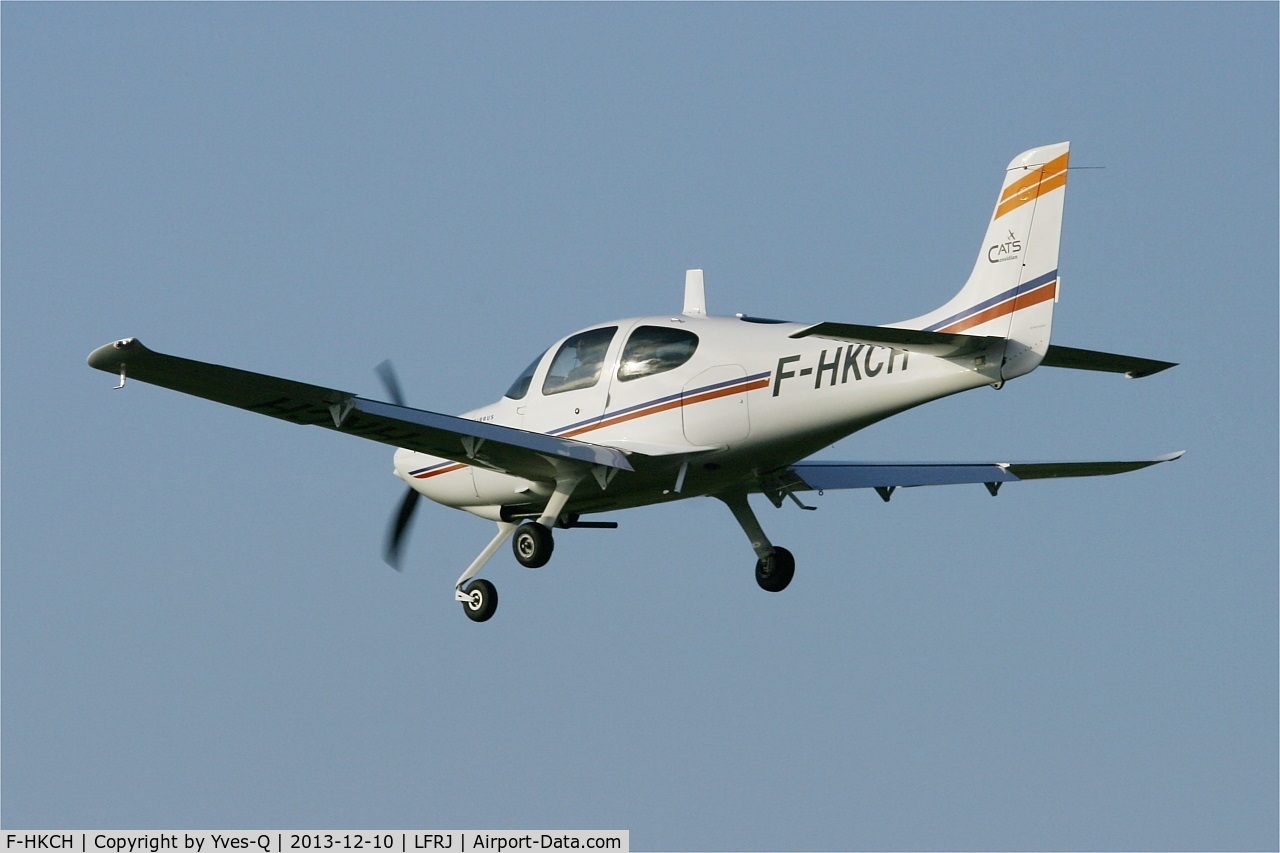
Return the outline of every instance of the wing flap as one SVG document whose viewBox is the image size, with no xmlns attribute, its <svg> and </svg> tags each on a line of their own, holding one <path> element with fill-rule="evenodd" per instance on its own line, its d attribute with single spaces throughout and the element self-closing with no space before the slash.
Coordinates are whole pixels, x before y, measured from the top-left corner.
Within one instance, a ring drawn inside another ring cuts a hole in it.
<svg viewBox="0 0 1280 853">
<path fill-rule="evenodd" d="M 352 393 L 152 351 L 133 338 L 98 347 L 87 359 L 91 367 L 294 423 L 318 426 L 372 440 L 535 480 L 555 480 L 558 467 L 567 464 L 633 470 L 624 453 L 613 448 L 362 398 Z"/>
</svg>

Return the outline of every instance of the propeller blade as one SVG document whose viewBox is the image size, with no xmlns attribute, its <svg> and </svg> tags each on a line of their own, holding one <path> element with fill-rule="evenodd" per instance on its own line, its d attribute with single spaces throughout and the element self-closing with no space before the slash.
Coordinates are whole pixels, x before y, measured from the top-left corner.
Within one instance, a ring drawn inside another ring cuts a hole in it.
<svg viewBox="0 0 1280 853">
<path fill-rule="evenodd" d="M 401 551 L 407 529 L 417 505 L 420 494 L 411 488 L 405 494 L 389 529 L 384 552 L 384 559 L 390 566 L 398 571 L 402 570 L 399 564 Z"/>
<path fill-rule="evenodd" d="M 375 369 L 383 383 L 392 403 L 399 406 L 405 405 L 403 392 L 394 367 L 390 360 L 383 360 Z"/>
<path fill-rule="evenodd" d="M 401 571 L 400 558 L 407 531 L 420 497 L 419 493 L 410 487 L 402 500 L 389 528 L 384 549 L 384 560 L 397 571 Z M 399 406 L 405 406 L 404 395 L 394 367 L 390 360 L 383 360 L 375 369 L 392 403 Z"/>
</svg>

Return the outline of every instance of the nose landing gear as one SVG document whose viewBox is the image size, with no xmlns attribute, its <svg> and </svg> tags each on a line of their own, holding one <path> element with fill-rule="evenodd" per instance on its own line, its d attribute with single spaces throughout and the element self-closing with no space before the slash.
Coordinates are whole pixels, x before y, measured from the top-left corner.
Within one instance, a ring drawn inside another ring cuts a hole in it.
<svg viewBox="0 0 1280 853">
<path fill-rule="evenodd" d="M 483 622 L 491 618 L 497 608 L 498 598 L 495 585 L 483 578 L 474 580 L 463 589 L 458 595 L 465 613 L 472 621 Z"/>
<path fill-rule="evenodd" d="M 481 569 L 512 533 L 516 527 L 515 523 L 500 521 L 497 525 L 497 534 L 458 579 L 455 586 L 455 599 L 461 603 L 467 616 L 474 621 L 483 622 L 491 618 L 496 610 L 498 601 L 496 589 L 492 583 L 483 579 L 477 579 L 467 584 Z"/>
<path fill-rule="evenodd" d="M 512 521 L 498 521 L 496 535 L 458 579 L 455 586 L 455 598 L 461 603 L 468 618 L 478 622 L 488 621 L 496 610 L 498 599 L 495 586 L 487 580 L 477 579 L 468 584 L 509 537 L 513 537 L 512 546 L 517 560 L 526 567 L 537 568 L 546 564 L 551 556 L 554 544 L 550 527 L 557 523 L 571 495 L 586 473 L 582 471 L 569 471 L 558 477 L 555 489 L 538 520 L 524 522 L 518 526 Z"/>
</svg>

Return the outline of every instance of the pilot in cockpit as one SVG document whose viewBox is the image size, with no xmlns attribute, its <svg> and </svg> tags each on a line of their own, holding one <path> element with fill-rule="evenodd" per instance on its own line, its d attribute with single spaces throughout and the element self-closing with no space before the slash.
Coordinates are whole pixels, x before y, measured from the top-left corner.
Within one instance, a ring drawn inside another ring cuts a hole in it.
<svg viewBox="0 0 1280 853">
<path fill-rule="evenodd" d="M 581 337 L 576 343 L 576 354 L 577 363 L 567 375 L 562 390 L 567 390 L 592 386 L 597 381 L 607 348 L 607 339 L 602 340 L 600 336 L 587 334 Z"/>
</svg>

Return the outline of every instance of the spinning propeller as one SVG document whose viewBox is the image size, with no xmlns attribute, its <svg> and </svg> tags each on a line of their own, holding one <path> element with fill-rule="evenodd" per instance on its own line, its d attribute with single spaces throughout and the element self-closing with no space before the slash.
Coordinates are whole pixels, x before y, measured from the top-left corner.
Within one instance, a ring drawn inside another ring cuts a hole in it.
<svg viewBox="0 0 1280 853">
<path fill-rule="evenodd" d="M 417 491 L 410 487 L 403 498 L 389 528 L 384 548 L 384 560 L 394 569 L 401 572 L 400 557 L 406 533 L 421 496 Z M 388 359 L 378 365 L 375 370 L 382 381 L 391 402 L 399 407 L 405 405 L 403 392 L 393 365 Z"/>
</svg>

